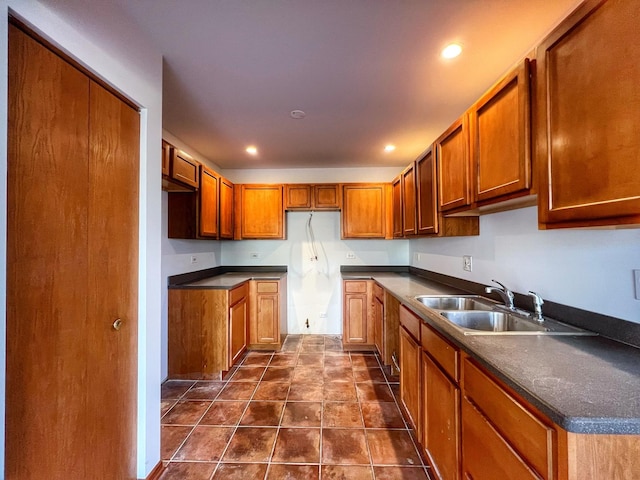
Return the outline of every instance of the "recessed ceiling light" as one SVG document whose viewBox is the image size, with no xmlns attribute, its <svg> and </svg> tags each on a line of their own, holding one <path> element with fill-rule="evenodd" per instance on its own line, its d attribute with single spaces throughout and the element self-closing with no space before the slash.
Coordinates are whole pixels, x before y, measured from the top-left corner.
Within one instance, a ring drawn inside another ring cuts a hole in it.
<svg viewBox="0 0 640 480">
<path fill-rule="evenodd" d="M 391 144 L 389 144 L 385 146 L 384 149 L 385 152 L 391 152 L 395 150 L 396 148 L 396 146 Z"/>
<path fill-rule="evenodd" d="M 258 152 L 257 147 L 253 146 L 248 146 L 245 151 L 251 155 L 257 155 Z"/>
<path fill-rule="evenodd" d="M 454 43 L 447 45 L 442 51 L 441 54 L 443 58 L 450 59 L 454 58 L 460 55 L 462 51 L 462 47 L 458 44 Z"/>
</svg>

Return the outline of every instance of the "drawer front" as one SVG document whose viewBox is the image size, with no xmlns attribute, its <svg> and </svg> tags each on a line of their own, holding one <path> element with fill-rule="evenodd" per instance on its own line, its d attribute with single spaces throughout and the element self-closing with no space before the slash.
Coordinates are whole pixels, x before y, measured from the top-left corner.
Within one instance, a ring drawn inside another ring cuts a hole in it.
<svg viewBox="0 0 640 480">
<path fill-rule="evenodd" d="M 421 325 L 421 341 L 422 347 L 439 365 L 449 376 L 449 377 L 457 382 L 459 381 L 459 350 L 451 344 L 437 333 L 430 327 L 423 322 Z"/>
<path fill-rule="evenodd" d="M 174 179 L 195 187 L 198 187 L 198 163 L 194 160 L 188 158 L 183 154 L 174 150 L 174 154 L 173 158 L 171 175 Z"/>
<path fill-rule="evenodd" d="M 268 281 L 270 282 L 262 281 L 258 281 L 256 286 L 258 294 L 259 293 L 278 293 L 279 283 L 280 282 L 274 281 Z"/>
<path fill-rule="evenodd" d="M 412 335 L 417 342 L 420 343 L 420 325 L 422 324 L 422 320 L 414 314 L 408 309 L 404 306 L 400 306 L 400 324 L 404 326 L 408 332 Z"/>
<path fill-rule="evenodd" d="M 367 293 L 367 281 L 353 281 L 349 280 L 344 282 L 344 289 L 345 293 Z"/>
<path fill-rule="evenodd" d="M 382 301 L 384 301 L 384 290 L 381 286 L 376 283 L 374 283 L 373 288 L 373 295 Z"/>
<path fill-rule="evenodd" d="M 248 282 L 246 282 L 241 285 L 229 291 L 229 306 L 233 306 L 244 298 L 248 295 Z"/>
<path fill-rule="evenodd" d="M 555 449 L 555 430 L 541 421 L 475 365 L 466 357 L 464 361 L 463 385 L 465 396 L 470 399 L 497 430 L 537 471 L 544 478 L 553 478 L 553 453 Z"/>
<path fill-rule="evenodd" d="M 515 453 L 508 443 L 473 405 L 466 400 L 462 401 L 462 456 L 463 478 L 475 480 L 486 480 L 509 479 L 517 480 L 540 479 L 536 472 L 532 471 L 519 455 Z"/>
</svg>

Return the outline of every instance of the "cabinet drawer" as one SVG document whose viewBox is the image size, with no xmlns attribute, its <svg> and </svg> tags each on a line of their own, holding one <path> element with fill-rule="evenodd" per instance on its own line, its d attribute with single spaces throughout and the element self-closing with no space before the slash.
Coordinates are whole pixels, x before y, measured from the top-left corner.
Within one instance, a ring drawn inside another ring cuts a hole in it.
<svg viewBox="0 0 640 480">
<path fill-rule="evenodd" d="M 229 291 L 229 306 L 233 306 L 247 296 L 248 292 L 248 282 L 246 282 L 241 285 Z"/>
<path fill-rule="evenodd" d="M 404 306 L 401 306 L 400 311 L 400 324 L 404 326 L 409 333 L 420 343 L 420 325 L 422 324 L 422 320 L 414 314 L 408 309 Z"/>
<path fill-rule="evenodd" d="M 463 478 L 475 480 L 494 480 L 498 479 L 539 480 L 540 478 L 510 446 L 508 442 L 499 434 L 481 413 L 465 399 L 462 403 L 462 444 Z"/>
<path fill-rule="evenodd" d="M 256 284 L 257 292 L 260 293 L 278 293 L 279 282 L 275 281 L 263 282 L 265 281 L 257 281 Z"/>
<path fill-rule="evenodd" d="M 443 338 L 430 327 L 423 322 L 421 325 L 421 340 L 422 348 L 436 361 L 449 377 L 457 382 L 459 381 L 459 350 Z"/>
<path fill-rule="evenodd" d="M 463 384 L 465 396 L 473 403 L 500 433 L 538 472 L 544 478 L 553 478 L 553 453 L 555 449 L 555 430 L 543 423 L 520 403 L 469 360 L 466 357 L 464 361 Z"/>
<path fill-rule="evenodd" d="M 367 281 L 344 281 L 344 289 L 345 293 L 367 293 Z"/>
</svg>

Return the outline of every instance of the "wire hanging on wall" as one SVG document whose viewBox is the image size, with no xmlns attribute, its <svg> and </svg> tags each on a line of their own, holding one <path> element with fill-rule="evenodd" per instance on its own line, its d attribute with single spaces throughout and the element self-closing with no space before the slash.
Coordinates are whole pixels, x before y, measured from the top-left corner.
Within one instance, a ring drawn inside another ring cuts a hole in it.
<svg viewBox="0 0 640 480">
<path fill-rule="evenodd" d="M 314 231 L 313 233 L 312 218 L 313 214 L 310 212 L 306 227 L 307 238 L 310 244 L 311 252 L 311 261 L 318 261 L 318 255 L 315 238 Z"/>
</svg>

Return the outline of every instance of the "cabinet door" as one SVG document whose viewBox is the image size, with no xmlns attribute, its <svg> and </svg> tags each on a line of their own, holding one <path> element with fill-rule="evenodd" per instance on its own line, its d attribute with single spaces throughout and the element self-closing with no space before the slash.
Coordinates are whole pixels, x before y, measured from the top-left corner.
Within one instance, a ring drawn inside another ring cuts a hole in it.
<svg viewBox="0 0 640 480">
<path fill-rule="evenodd" d="M 199 197 L 198 227 L 200 236 L 205 237 L 218 238 L 218 214 L 219 210 L 218 195 L 219 176 L 212 170 L 200 164 L 200 189 L 198 193 Z"/>
<path fill-rule="evenodd" d="M 344 305 L 344 336 L 343 341 L 346 343 L 366 344 L 368 342 L 367 335 L 367 294 L 353 294 L 345 294 Z"/>
<path fill-rule="evenodd" d="M 220 177 L 219 182 L 219 238 L 224 239 L 233 239 L 233 218 L 234 220 L 233 211 L 234 185 L 230 181 L 223 177 Z"/>
<path fill-rule="evenodd" d="M 230 307 L 229 318 L 229 333 L 230 337 L 229 342 L 229 368 L 233 365 L 244 352 L 247 346 L 247 306 L 246 297 Z"/>
<path fill-rule="evenodd" d="M 436 164 L 432 149 L 430 148 L 423 157 L 416 161 L 417 206 L 417 233 L 420 235 L 438 234 L 437 196 Z"/>
<path fill-rule="evenodd" d="M 343 188 L 342 238 L 384 238 L 386 230 L 385 226 L 386 222 L 385 214 L 386 210 L 386 184 L 345 184 Z"/>
<path fill-rule="evenodd" d="M 313 203 L 313 207 L 318 210 L 339 210 L 341 206 L 340 197 L 339 185 L 335 184 L 323 184 L 319 185 L 313 185 L 313 192 L 314 196 Z"/>
<path fill-rule="evenodd" d="M 464 478 L 477 480 L 514 479 L 522 480 L 531 479 L 540 479 L 514 451 L 493 427 L 473 405 L 465 398 L 462 402 L 462 454 Z"/>
<path fill-rule="evenodd" d="M 457 121 L 435 141 L 435 145 L 438 176 L 439 206 L 440 211 L 462 210 L 471 204 L 468 137 L 466 115 Z"/>
<path fill-rule="evenodd" d="M 640 224 L 640 169 L 637 164 L 640 157 L 640 88 L 640 30 L 638 26 L 638 4 L 636 0 L 587 1 L 544 40 L 537 50 L 536 124 L 536 161 L 539 167 L 539 220 L 543 227 L 631 224 Z M 624 52 L 615 56 L 610 52 Z"/>
<path fill-rule="evenodd" d="M 529 60 L 525 59 L 520 66 L 511 72 L 491 89 L 471 108 L 469 113 L 471 158 L 473 167 L 471 174 L 474 181 L 474 200 L 485 204 L 507 196 L 511 197 L 520 192 L 526 193 L 530 187 L 531 172 L 530 83 Z"/>
<path fill-rule="evenodd" d="M 415 235 L 417 231 L 416 204 L 416 188 L 415 165 L 413 162 L 401 173 L 402 183 L 402 202 L 403 236 L 408 236 Z"/>
<path fill-rule="evenodd" d="M 404 327 L 400 327 L 400 382 L 401 400 L 406 410 L 409 415 L 412 426 L 416 432 L 418 439 L 421 439 L 421 424 L 420 420 L 421 410 L 421 348 Z"/>
<path fill-rule="evenodd" d="M 283 189 L 282 185 L 241 185 L 241 234 L 242 238 L 251 239 L 284 239 L 284 219 L 283 196 Z"/>
<path fill-rule="evenodd" d="M 438 478 L 442 480 L 451 480 L 460 479 L 460 390 L 440 369 L 427 354 L 423 353 L 422 358 L 423 392 L 423 445 Z"/>
<path fill-rule="evenodd" d="M 172 179 L 196 188 L 199 186 L 198 175 L 198 162 L 193 159 L 187 154 L 175 148 L 170 151 L 172 152 L 171 163 L 171 177 Z"/>
<path fill-rule="evenodd" d="M 251 297 L 252 307 L 250 329 L 250 344 L 278 344 L 280 341 L 280 334 L 279 330 L 280 320 L 280 306 L 279 281 L 254 281 L 251 290 L 252 299 Z"/>
<path fill-rule="evenodd" d="M 291 185 L 285 185 L 284 189 L 285 199 L 285 210 L 294 210 L 298 209 L 305 210 L 310 210 L 312 206 L 312 186 L 304 184 L 295 184 Z"/>
<path fill-rule="evenodd" d="M 392 194 L 393 238 L 403 238 L 403 203 L 402 180 L 401 176 L 397 176 L 392 182 Z"/>
</svg>

